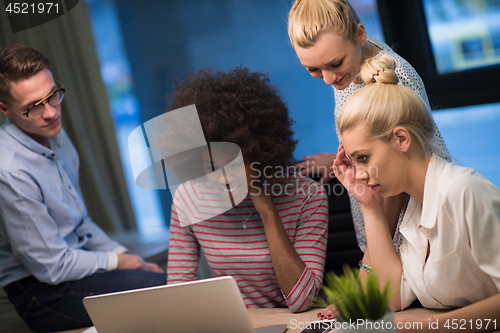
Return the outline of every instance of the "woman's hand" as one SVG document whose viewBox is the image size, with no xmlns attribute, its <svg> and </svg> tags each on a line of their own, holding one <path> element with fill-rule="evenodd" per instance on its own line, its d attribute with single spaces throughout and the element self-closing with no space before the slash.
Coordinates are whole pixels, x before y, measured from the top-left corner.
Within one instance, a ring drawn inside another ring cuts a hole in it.
<svg viewBox="0 0 500 333">
<path fill-rule="evenodd" d="M 271 183 L 279 180 L 271 178 L 267 179 L 264 175 L 259 174 L 255 169 L 247 168 L 246 170 L 249 183 L 248 189 L 252 202 L 260 216 L 264 229 L 271 259 L 278 283 L 284 295 L 289 295 L 297 283 L 305 268 L 305 264 L 295 250 L 285 230 L 278 211 L 274 205 Z"/>
<path fill-rule="evenodd" d="M 344 186 L 354 197 L 360 204 L 362 206 L 369 208 L 375 206 L 384 205 L 384 201 L 378 192 L 371 190 L 367 185 L 365 180 L 356 179 L 356 166 L 346 154 L 342 144 L 340 144 L 336 157 L 333 162 L 333 171 L 335 175 Z"/>
<path fill-rule="evenodd" d="M 295 165 L 296 168 L 300 170 L 299 173 L 304 176 L 311 175 L 322 175 L 319 181 L 321 184 L 325 184 L 335 177 L 331 169 L 332 163 L 335 158 L 336 154 L 323 152 L 316 155 L 303 156 L 304 161 Z"/>
<path fill-rule="evenodd" d="M 265 211 L 271 211 L 275 209 L 272 199 L 271 187 L 269 182 L 263 174 L 260 178 L 255 170 L 247 170 L 249 182 L 248 187 L 248 191 L 251 199 L 256 209 L 259 213 L 263 213 Z"/>
<path fill-rule="evenodd" d="M 317 315 L 320 320 L 327 319 L 332 319 L 337 317 L 338 315 L 338 313 L 334 304 L 331 304 L 326 308 L 320 311 Z"/>
</svg>

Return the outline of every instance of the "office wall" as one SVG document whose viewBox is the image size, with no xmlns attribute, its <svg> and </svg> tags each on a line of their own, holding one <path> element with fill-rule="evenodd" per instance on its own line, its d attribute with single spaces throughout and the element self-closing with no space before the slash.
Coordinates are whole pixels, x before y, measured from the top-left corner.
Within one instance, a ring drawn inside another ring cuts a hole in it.
<svg viewBox="0 0 500 333">
<path fill-rule="evenodd" d="M 278 85 L 296 123 L 294 127 L 299 143 L 295 157 L 300 158 L 305 154 L 336 150 L 337 142 L 333 125 L 333 91 L 320 80 L 312 78 L 300 64 L 289 42 L 286 28 L 287 16 L 292 0 L 271 1 L 267 0 L 240 1 L 228 0 L 211 0 L 175 1 L 145 0 L 140 2 L 129 0 L 116 1 L 128 55 L 133 73 L 137 96 L 141 106 L 143 121 L 150 119 L 164 111 L 166 103 L 166 94 L 174 92 L 174 79 L 185 75 L 187 71 L 194 72 L 202 68 L 214 68 L 227 71 L 241 65 L 248 67 L 252 70 L 269 73 L 272 82 Z"/>
<path fill-rule="evenodd" d="M 122 0 L 114 2 L 117 10 L 125 48 L 132 71 L 135 93 L 140 104 L 142 121 L 147 121 L 162 113 L 166 109 L 168 95 L 174 92 L 174 79 L 185 76 L 187 71 L 194 72 L 202 68 L 214 68 L 222 70 L 230 70 L 242 64 L 250 69 L 269 73 L 272 82 L 277 84 L 296 122 L 294 128 L 296 137 L 299 141 L 295 155 L 300 160 L 303 155 L 335 150 L 338 144 L 334 130 L 333 111 L 334 105 L 332 88 L 325 85 L 322 80 L 314 79 L 302 68 L 289 42 L 286 29 L 287 15 L 293 0 L 195 0 L 189 1 L 163 0 Z M 476 168 L 500 186 L 500 159 L 497 154 L 500 135 L 494 128 L 500 128 L 500 120 L 494 117 L 494 112 L 479 108 L 468 108 L 464 114 L 462 109 L 437 111 L 435 117 L 452 155 L 459 163 Z M 378 35 L 376 17 L 361 17 L 370 35 Z M 169 219 L 171 197 L 169 191 L 159 191 L 165 215 Z M 359 0 L 353 2 L 358 12 L 364 6 L 368 6 L 371 1 Z M 478 121 L 470 122 L 465 119 L 476 116 Z M 489 110 L 499 110 L 500 106 L 492 106 Z"/>
<path fill-rule="evenodd" d="M 496 185 L 500 187 L 500 103 L 495 103 L 435 111 L 433 112 L 434 118 L 446 143 L 452 157 L 455 162 L 462 165 L 476 169 Z"/>
<path fill-rule="evenodd" d="M 247 67 L 251 70 L 268 73 L 272 83 L 276 84 L 289 108 L 291 115 L 296 122 L 294 126 L 295 136 L 299 141 L 295 155 L 298 160 L 304 155 L 336 150 L 338 143 L 334 129 L 333 111 L 334 107 L 333 90 L 320 80 L 312 78 L 300 64 L 289 41 L 287 33 L 287 16 L 292 0 L 254 0 L 250 1 L 230 0 L 195 0 L 189 1 L 165 0 L 122 0 L 115 2 L 134 82 L 134 91 L 140 104 L 142 123 L 164 112 L 166 108 L 168 95 L 175 91 L 175 79 L 204 68 L 210 68 L 227 71 L 239 66 Z M 158 191 L 165 217 L 169 222 L 171 197 L 169 191 Z"/>
</svg>

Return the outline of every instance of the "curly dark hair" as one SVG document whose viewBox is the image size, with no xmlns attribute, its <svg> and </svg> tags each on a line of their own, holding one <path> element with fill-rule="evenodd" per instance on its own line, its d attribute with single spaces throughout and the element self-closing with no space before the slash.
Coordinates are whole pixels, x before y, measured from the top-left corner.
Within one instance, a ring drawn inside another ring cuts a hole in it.
<svg viewBox="0 0 500 333">
<path fill-rule="evenodd" d="M 289 116 L 288 110 L 281 98 L 276 87 L 271 85 L 268 75 L 258 72 L 250 72 L 249 68 L 238 67 L 232 71 L 227 72 L 205 69 L 193 74 L 189 74 L 186 79 L 180 79 L 176 81 L 177 92 L 172 96 L 169 105 L 169 110 L 173 110 L 190 105 L 195 104 L 205 136 L 206 142 L 231 142 L 237 144 L 241 149 L 244 158 L 254 162 L 260 162 L 263 166 L 287 166 L 292 164 L 293 154 L 297 141 L 293 137 L 293 132 L 291 128 L 294 122 Z"/>
</svg>

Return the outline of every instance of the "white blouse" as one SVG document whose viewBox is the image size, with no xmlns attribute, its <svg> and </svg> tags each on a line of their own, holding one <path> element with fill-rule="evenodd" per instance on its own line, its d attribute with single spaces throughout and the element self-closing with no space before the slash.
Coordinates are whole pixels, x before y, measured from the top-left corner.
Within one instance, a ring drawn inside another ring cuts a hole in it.
<svg viewBox="0 0 500 333">
<path fill-rule="evenodd" d="M 500 189 L 475 170 L 446 161 L 434 154 L 428 166 L 425 182 L 423 205 L 411 197 L 404 219 L 399 227 L 403 238 L 400 250 L 403 272 L 401 283 L 401 304 L 404 309 L 417 297 L 425 308 L 445 308 L 465 306 L 482 300 L 499 293 L 500 287 L 500 249 L 498 245 L 500 234 Z M 428 246 L 431 250 L 427 259 Z"/>
</svg>

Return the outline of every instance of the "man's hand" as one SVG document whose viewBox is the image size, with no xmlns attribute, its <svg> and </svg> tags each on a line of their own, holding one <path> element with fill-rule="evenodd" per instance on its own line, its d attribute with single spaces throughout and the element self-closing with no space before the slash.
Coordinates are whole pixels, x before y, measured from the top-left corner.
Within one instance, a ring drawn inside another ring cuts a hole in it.
<svg viewBox="0 0 500 333">
<path fill-rule="evenodd" d="M 166 273 L 155 263 L 146 262 L 146 263 L 149 267 L 151 271 L 159 273 Z"/>
<path fill-rule="evenodd" d="M 160 273 L 164 273 L 162 269 L 158 265 L 154 263 L 149 263 L 145 262 L 142 258 L 136 255 L 132 254 L 123 253 L 123 254 L 118 255 L 118 270 L 125 269 L 151 271 Z"/>
</svg>

